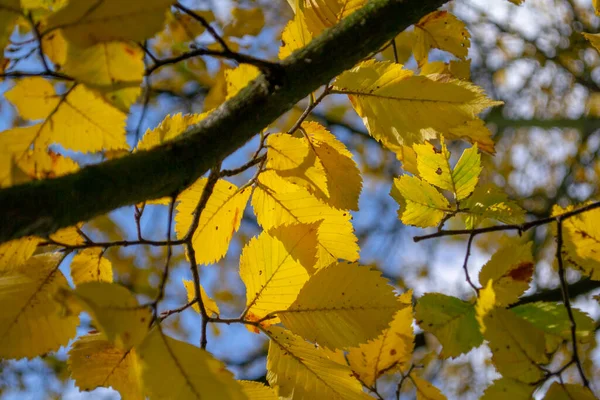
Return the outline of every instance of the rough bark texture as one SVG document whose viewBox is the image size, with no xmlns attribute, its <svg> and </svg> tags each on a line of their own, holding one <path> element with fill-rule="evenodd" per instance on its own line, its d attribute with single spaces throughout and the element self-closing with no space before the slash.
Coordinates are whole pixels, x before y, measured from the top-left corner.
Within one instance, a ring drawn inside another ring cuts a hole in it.
<svg viewBox="0 0 600 400">
<path fill-rule="evenodd" d="M 444 4 L 447 0 L 372 0 L 364 7 L 321 35 L 304 48 L 282 62 L 281 69 L 267 79 L 262 75 L 232 99 L 223 104 L 208 117 L 177 140 L 153 149 L 85 168 L 76 173 L 56 179 L 37 181 L 5 189 L 0 191 L 0 242 L 28 235 L 47 235 L 59 229 L 110 211 L 116 208 L 176 193 L 192 183 L 221 159 L 225 158 L 304 97 L 378 49 L 397 34 L 416 22 L 423 16 Z"/>
</svg>

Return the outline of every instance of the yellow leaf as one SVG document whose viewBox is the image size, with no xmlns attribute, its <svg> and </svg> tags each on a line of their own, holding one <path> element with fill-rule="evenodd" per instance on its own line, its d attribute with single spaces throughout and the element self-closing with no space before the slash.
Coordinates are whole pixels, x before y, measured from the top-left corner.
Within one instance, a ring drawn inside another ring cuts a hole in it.
<svg viewBox="0 0 600 400">
<path fill-rule="evenodd" d="M 477 323 L 474 306 L 455 297 L 444 295 L 440 293 L 428 293 L 417 300 L 416 310 L 416 321 L 424 331 L 432 333 L 442 345 L 441 358 L 456 357 L 467 352 L 483 343 L 483 339 Z"/>
<path fill-rule="evenodd" d="M 530 400 L 535 389 L 535 385 L 529 385 L 513 379 L 507 378 L 500 378 L 500 379 L 493 381 L 491 386 L 487 387 L 481 399 L 482 400 L 503 400 L 507 399 L 516 400 Z"/>
<path fill-rule="evenodd" d="M 393 288 L 387 284 L 387 280 L 381 276 L 381 272 L 353 263 L 337 263 L 318 271 L 305 283 L 292 305 L 275 313 L 286 327 L 306 339 L 331 349 L 341 349 L 360 344 L 375 338 L 388 326 L 399 307 L 393 292 Z"/>
<path fill-rule="evenodd" d="M 78 285 L 85 282 L 92 282 L 97 281 L 112 282 L 113 278 L 112 263 L 104 257 L 104 250 L 101 248 L 88 248 L 80 251 L 75 255 L 71 263 L 71 276 L 75 285 Z"/>
<path fill-rule="evenodd" d="M 78 323 L 78 315 L 61 316 L 61 305 L 54 300 L 55 294 L 61 289 L 68 288 L 68 283 L 58 267 L 63 255 L 55 253 L 46 253 L 32 257 L 19 267 L 0 275 L 0 336 L 0 358 L 30 358 L 57 350 L 75 336 Z"/>
<path fill-rule="evenodd" d="M 275 389 L 271 387 L 265 385 L 259 382 L 251 381 L 238 381 L 242 387 L 242 390 L 249 400 L 278 400 L 279 398 Z"/>
<path fill-rule="evenodd" d="M 5 93 L 5 98 L 15 105 L 20 116 L 25 119 L 34 120 L 44 119 L 56 108 L 56 104 L 59 98 L 55 93 L 54 86 L 46 79 L 39 77 L 31 77 L 18 80 L 15 86 Z"/>
<path fill-rule="evenodd" d="M 42 150 L 27 150 L 16 160 L 16 167 L 27 176 L 27 179 L 46 179 L 53 178 L 77 171 L 79 168 L 78 164 L 73 160 L 56 153 L 51 150 L 46 151 Z"/>
<path fill-rule="evenodd" d="M 95 0 L 79 0 L 71 1 L 64 7 L 50 16 L 48 30 L 61 29 L 65 38 L 80 47 L 89 46 L 102 42 L 107 42 L 120 40 L 140 42 L 152 36 L 163 27 L 166 14 L 175 0 L 132 0 L 125 3 L 119 0 L 105 0 L 99 3 Z"/>
<path fill-rule="evenodd" d="M 451 139 L 460 139 L 465 140 L 473 144 L 477 144 L 480 150 L 484 151 L 490 154 L 495 154 L 495 145 L 493 140 L 491 137 L 492 134 L 481 119 L 475 119 L 467 121 L 461 125 L 450 129 L 446 136 Z"/>
<path fill-rule="evenodd" d="M 343 19 L 367 3 L 367 0 L 298 0 L 298 7 L 294 7 L 297 14 L 301 15 L 304 19 L 309 29 L 315 37 L 319 35 L 324 30 L 337 24 Z"/>
<path fill-rule="evenodd" d="M 208 201 L 200 216 L 198 227 L 192 236 L 192 243 L 196 253 L 196 261 L 200 264 L 206 264 L 219 261 L 226 253 L 233 235 L 239 228 L 248 199 L 251 193 L 251 188 L 246 188 L 240 191 L 235 185 L 224 180 L 218 180 Z M 193 213 L 197 206 L 207 181 L 207 178 L 201 178 L 178 196 L 179 203 L 176 208 L 177 213 L 175 218 L 177 235 L 181 238 L 185 236 L 193 220 Z"/>
<path fill-rule="evenodd" d="M 271 339 L 267 361 L 267 379 L 271 385 L 279 388 L 279 397 L 294 399 L 362 400 L 372 399 L 362 391 L 362 386 L 354 377 L 349 367 L 332 361 L 321 349 L 307 342 L 301 338 L 284 329 L 272 326 L 265 331 Z"/>
<path fill-rule="evenodd" d="M 40 238 L 30 236 L 17 239 L 0 244 L 0 274 L 16 270 L 24 264 L 32 256 L 41 240 Z"/>
<path fill-rule="evenodd" d="M 445 74 L 450 75 L 456 78 L 463 80 L 470 80 L 470 72 L 471 60 L 451 60 L 450 62 L 446 63 L 442 61 L 435 61 L 426 63 L 422 66 L 419 75 Z"/>
<path fill-rule="evenodd" d="M 459 20 L 453 15 L 446 11 L 435 11 L 422 18 L 415 26 L 414 33 L 415 43 L 413 48 L 414 56 L 420 68 L 427 61 L 429 50 L 435 48 L 447 51 L 462 59 L 467 56 L 470 43 L 470 35 L 463 22 Z"/>
<path fill-rule="evenodd" d="M 75 385 L 82 391 L 89 391 L 99 387 L 111 387 L 119 392 L 123 400 L 143 400 L 140 371 L 140 367 L 135 349 L 126 351 L 113 345 L 101 334 L 92 334 L 79 337 L 69 352 L 68 364 L 71 376 L 75 381 Z"/>
<path fill-rule="evenodd" d="M 200 286 L 201 297 L 206 311 L 209 316 L 218 316 L 220 313 L 218 306 L 214 300 L 209 297 L 202 286 Z M 188 302 L 194 301 L 196 295 L 195 294 L 194 282 L 190 280 L 183 280 L 183 283 L 186 290 Z M 197 303 L 192 306 L 192 307 L 196 312 L 200 313 L 200 309 Z"/>
<path fill-rule="evenodd" d="M 509 310 L 496 307 L 485 314 L 483 321 L 485 328 L 484 337 L 487 341 L 493 355 L 492 360 L 497 370 L 503 377 L 515 379 L 527 383 L 536 382 L 544 377 L 546 371 L 539 366 L 549 362 L 546 352 L 545 340 L 539 340 L 545 336 L 543 332 L 527 321 L 518 317 Z"/>
<path fill-rule="evenodd" d="M 146 334 L 150 322 L 151 314 L 149 308 L 139 306 L 135 297 L 128 289 L 116 283 L 100 282 L 87 282 L 79 285 L 73 290 L 72 295 L 85 309 L 89 313 L 108 339 L 119 347 L 126 350 L 140 343 Z"/>
<path fill-rule="evenodd" d="M 267 168 L 275 170 L 281 176 L 289 181 L 304 187 L 317 198 L 328 198 L 327 178 L 323 165 L 314 152 L 309 148 L 310 144 L 307 139 L 303 137 L 299 138 L 283 133 L 270 135 L 267 140 L 268 151 L 267 152 Z"/>
<path fill-rule="evenodd" d="M 400 64 L 369 60 L 340 75 L 336 80 L 334 86 L 335 91 L 348 94 L 354 108 L 362 119 L 371 135 L 378 140 L 395 144 L 408 144 L 419 143 L 432 137 L 435 132 L 446 135 L 452 134 L 451 130 L 477 119 L 477 114 L 488 108 L 503 103 L 488 99 L 480 88 L 468 82 L 450 78 L 446 75 L 414 76 L 411 71 L 403 69 Z M 396 111 L 402 109 L 401 113 Z"/>
<path fill-rule="evenodd" d="M 414 42 L 414 32 L 405 30 L 399 34 L 393 39 L 395 46 L 395 52 L 393 45 L 386 46 L 384 50 L 380 53 L 385 60 L 396 62 L 401 64 L 405 64 L 409 60 L 412 55 L 412 50 Z"/>
<path fill-rule="evenodd" d="M 310 194 L 306 189 L 285 180 L 272 171 L 266 171 L 260 174 L 252 199 L 252 205 L 259 224 L 267 231 L 277 226 L 298 223 L 310 224 L 321 221 L 317 234 L 318 242 L 316 268 L 322 268 L 341 258 L 351 261 L 358 260 L 358 248 L 350 219 L 350 213 L 335 209 L 323 203 Z"/>
<path fill-rule="evenodd" d="M 404 175 L 395 179 L 391 192 L 391 196 L 402 206 L 398 212 L 400 218 L 404 224 L 422 227 L 428 227 L 437 225 L 442 219 L 446 212 L 451 212 L 450 204 L 446 198 L 430 184 L 412 176 Z"/>
<path fill-rule="evenodd" d="M 531 251 L 532 242 L 523 243 L 517 239 L 506 239 L 502 245 L 482 268 L 479 275 L 479 281 L 482 286 L 487 284 L 491 279 L 495 298 L 495 305 L 502 306 L 507 306 L 517 301 L 520 296 L 528 289 L 533 274 L 534 268 L 533 259 Z"/>
<path fill-rule="evenodd" d="M 152 148 L 163 144 L 166 142 L 175 138 L 181 134 L 192 125 L 196 124 L 205 118 L 208 113 L 196 114 L 189 114 L 183 115 L 180 113 L 172 115 L 167 115 L 156 128 L 147 130 L 142 138 L 138 143 L 136 147 L 136 151 L 143 150 L 148 150 Z"/>
<path fill-rule="evenodd" d="M 412 326 L 413 319 L 412 300 L 412 290 L 400 295 L 399 302 L 405 307 L 396 313 L 388 329 L 384 330 L 376 339 L 358 347 L 349 349 L 347 356 L 348 361 L 352 370 L 366 386 L 372 387 L 380 376 L 386 372 L 393 372 L 406 366 L 411 360 L 414 347 L 414 334 Z"/>
<path fill-rule="evenodd" d="M 254 79 L 259 76 L 260 72 L 258 68 L 254 66 L 246 64 L 242 64 L 236 68 L 232 70 L 225 70 L 225 77 L 227 84 L 227 93 L 226 100 L 227 100 L 235 96 L 241 90 L 249 84 Z"/>
<path fill-rule="evenodd" d="M 440 152 L 430 144 L 416 145 L 413 146 L 417 155 L 417 165 L 420 177 L 424 180 L 442 189 L 452 192 L 457 201 L 463 200 L 472 193 L 478 181 L 479 175 L 482 169 L 480 163 L 480 157 L 477 150 L 477 146 L 472 147 L 464 151 L 454 169 L 451 168 L 449 160 L 450 154 L 442 137 L 440 138 L 442 147 Z"/>
<path fill-rule="evenodd" d="M 359 170 L 356 164 L 352 158 L 352 153 L 332 134 L 321 125 L 314 122 L 304 122 L 301 127 L 304 131 L 310 144 L 309 149 L 315 152 L 317 157 L 321 164 L 326 176 L 327 189 L 325 198 L 319 197 L 324 201 L 333 206 L 340 209 L 358 210 L 358 203 L 359 197 L 362 187 L 362 178 Z"/>
<path fill-rule="evenodd" d="M 306 268 L 292 258 L 281 241 L 271 236 L 266 232 L 262 232 L 258 237 L 254 238 L 244 247 L 240 259 L 240 276 L 246 287 L 246 308 L 245 312 L 251 320 L 258 320 L 275 311 L 287 309 L 295 300 L 300 290 L 309 278 Z M 279 322 L 275 319 L 270 319 L 263 322 L 268 325 Z"/>
<path fill-rule="evenodd" d="M 416 388 L 416 395 L 417 400 L 446 400 L 446 396 L 443 395 L 439 389 L 434 386 L 430 383 L 419 377 L 414 374 L 411 374 L 410 377 Z"/>
<path fill-rule="evenodd" d="M 578 269 L 595 280 L 600 280 L 600 265 L 597 254 L 600 250 L 600 209 L 594 209 L 583 213 L 579 214 L 563 221 L 563 260 L 569 265 Z M 555 204 L 552 214 L 556 215 L 573 210 L 576 207 L 570 206 L 563 209 L 559 206 Z"/>
<path fill-rule="evenodd" d="M 598 398 L 593 394 L 589 388 L 586 388 L 580 385 L 572 384 L 562 384 L 558 382 L 553 382 L 545 396 L 543 400 L 571 400 L 575 399 L 580 400 L 594 400 Z"/>
<path fill-rule="evenodd" d="M 282 44 L 279 50 L 279 59 L 282 60 L 286 58 L 295 51 L 306 46 L 312 39 L 312 35 L 308 29 L 304 20 L 300 15 L 296 15 L 286 26 L 282 34 L 281 40 Z"/>
<path fill-rule="evenodd" d="M 582 34 L 592 45 L 597 51 L 600 51 L 600 34 L 594 34 L 582 32 Z"/>
<path fill-rule="evenodd" d="M 44 122 L 24 128 L 20 128 L 19 132 L 27 132 L 27 137 L 32 137 L 27 146 L 34 143 L 39 146 L 45 146 L 57 143 L 70 150 L 85 152 L 113 149 L 124 149 L 128 148 L 125 136 L 125 123 L 126 115 L 108 104 L 96 94 L 82 85 L 76 85 L 72 87 L 63 95 L 59 96 L 49 91 L 51 85 L 39 78 L 35 77 L 22 80 L 20 85 L 13 89 L 13 100 L 18 107 L 21 114 L 38 119 L 45 118 Z"/>
<path fill-rule="evenodd" d="M 18 166 L 18 161 L 22 160 L 28 149 L 34 143 L 36 136 L 36 129 L 33 125 L 28 127 L 20 127 L 11 129 L 6 131 L 0 132 L 0 187 L 6 187 L 14 185 L 20 182 L 25 178 L 17 172 L 22 172 Z"/>
<path fill-rule="evenodd" d="M 468 229 L 472 229 L 488 218 L 500 221 L 509 224 L 516 224 L 524 222 L 525 212 L 520 206 L 513 201 L 508 199 L 507 195 L 491 185 L 481 185 L 476 188 L 471 196 L 461 205 L 465 218 L 465 224 Z"/>
<path fill-rule="evenodd" d="M 256 36 L 260 33 L 265 24 L 265 18 L 262 9 L 258 7 L 248 9 L 244 8 L 235 7 L 230 11 L 233 22 L 225 26 L 224 31 L 224 36 L 231 36 L 242 37 L 246 35 Z"/>
<path fill-rule="evenodd" d="M 485 333 L 486 327 L 484 319 L 494 308 L 496 303 L 496 299 L 492 280 L 489 280 L 484 286 L 478 293 L 478 298 L 475 307 L 476 314 L 476 318 L 479 324 L 479 328 L 481 333 Z"/>
<path fill-rule="evenodd" d="M 314 266 L 317 262 L 318 232 L 320 221 L 315 223 L 282 225 L 269 230 L 269 234 L 281 242 L 290 256 L 300 263 L 311 275 L 316 271 Z"/>
<path fill-rule="evenodd" d="M 71 246 L 76 246 L 81 245 L 85 243 L 85 239 L 81 236 L 80 231 L 82 223 L 77 225 L 60 229 L 50 235 L 50 239 L 64 245 Z"/>
<path fill-rule="evenodd" d="M 201 399 L 230 400 L 241 400 L 246 398 L 241 385 L 234 380 L 232 374 L 226 370 L 223 364 L 214 358 L 207 352 L 190 344 L 168 337 L 159 328 L 154 328 L 147 336 L 137 350 L 142 366 L 142 377 L 147 396 L 154 400 L 164 399 L 191 400 Z"/>
<path fill-rule="evenodd" d="M 129 43 L 121 42 L 106 42 L 87 47 L 81 48 L 74 45 L 68 47 L 67 57 L 63 70 L 65 74 L 73 77 L 78 81 L 102 93 L 107 100 L 116 105 L 122 110 L 127 112 L 130 106 L 134 103 L 141 92 L 140 86 L 144 76 L 143 52 L 140 48 Z"/>
<path fill-rule="evenodd" d="M 64 38 L 60 30 L 55 30 L 42 37 L 42 45 L 44 53 L 54 64 L 57 70 L 61 70 L 66 61 L 68 48 L 68 44 Z M 42 30 L 45 28 L 41 25 L 40 30 Z"/>
</svg>

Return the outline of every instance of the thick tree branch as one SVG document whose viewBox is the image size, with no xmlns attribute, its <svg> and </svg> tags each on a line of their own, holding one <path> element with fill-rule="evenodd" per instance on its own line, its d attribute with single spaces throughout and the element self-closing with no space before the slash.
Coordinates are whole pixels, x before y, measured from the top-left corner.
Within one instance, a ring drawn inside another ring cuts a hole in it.
<svg viewBox="0 0 600 400">
<path fill-rule="evenodd" d="M 149 151 L 141 151 L 126 157 L 87 167 L 76 173 L 52 180 L 37 181 L 5 189 L 0 191 L 0 242 L 28 235 L 47 235 L 59 229 L 107 212 L 119 207 L 165 196 L 178 192 L 199 178 L 213 165 L 240 147 L 253 136 L 310 93 L 382 46 L 403 30 L 446 2 L 445 0 L 372 0 L 364 7 L 321 35 L 304 48 L 284 60 L 277 74 L 262 75 L 178 139 Z"/>
</svg>

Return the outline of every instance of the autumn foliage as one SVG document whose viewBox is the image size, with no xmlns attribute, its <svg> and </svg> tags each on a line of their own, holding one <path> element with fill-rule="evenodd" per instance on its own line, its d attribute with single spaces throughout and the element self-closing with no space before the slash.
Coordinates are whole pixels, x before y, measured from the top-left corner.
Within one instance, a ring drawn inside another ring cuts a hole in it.
<svg viewBox="0 0 600 400">
<path fill-rule="evenodd" d="M 312 93 L 305 108 L 288 113 L 258 133 L 257 146 L 232 168 L 224 168 L 221 159 L 205 176 L 168 197 L 152 198 L 127 209 L 127 217 L 134 220 L 137 231 L 130 236 L 105 215 L 43 236 L 26 236 L 0 244 L 0 357 L 5 360 L 37 357 L 68 348 L 68 374 L 82 392 L 110 386 L 125 399 L 353 399 L 384 398 L 377 382 L 392 382 L 391 396 L 416 395 L 417 400 L 446 398 L 424 371 L 428 360 L 456 358 L 484 345 L 489 348 L 491 364 L 500 375 L 485 390 L 482 399 L 529 399 L 535 394 L 550 399 L 594 399 L 590 385 L 598 376 L 591 364 L 597 323 L 587 314 L 571 305 L 566 270 L 570 268 L 593 280 L 600 280 L 599 237 L 600 202 L 554 208 L 552 216 L 530 219 L 517 200 L 480 175 L 496 152 L 494 138 L 480 115 L 502 104 L 470 81 L 470 34 L 464 23 L 447 10 L 428 13 L 384 47 Z M 366 0 L 288 0 L 294 15 L 282 31 L 277 59 L 265 60 L 238 49 L 241 38 L 260 34 L 265 20 L 260 8 L 232 8 L 233 22 L 217 31 L 213 12 L 166 0 L 78 0 L 62 1 L 0 0 L 0 45 L 8 49 L 0 60 L 1 76 L 8 89 L 3 95 L 19 116 L 0 135 L 0 187 L 4 189 L 83 171 L 86 164 L 127 157 L 166 145 L 183 137 L 198 123 L 226 111 L 222 104 L 247 92 L 246 86 L 259 75 L 276 76 L 277 64 L 367 4 Z M 311 113 L 328 97 L 347 98 L 373 139 L 402 163 L 388 193 L 398 205 L 398 217 L 404 225 L 431 229 L 414 241 L 450 236 L 468 237 L 463 273 L 473 295 L 461 298 L 442 293 L 429 293 L 417 298 L 373 267 L 359 263 L 359 242 L 351 216 L 358 211 L 364 176 L 350 148 Z M 236 324 L 267 338 L 266 383 L 238 380 L 210 350 L 209 330 Z M 198 74 L 209 89 L 200 112 L 172 113 L 145 133 L 128 118 L 135 113 L 145 113 L 152 90 L 168 92 L 174 83 L 160 72 L 186 64 L 177 86 L 186 87 L 186 74 Z M 530 231 L 547 226 L 556 241 L 554 274 L 560 278 L 563 302 L 522 301 L 537 270 Z M 209 296 L 202 269 L 223 261 L 237 239 L 242 244 L 236 270 L 245 288 L 245 297 L 236 302 Z M 506 230 L 477 277 L 469 275 L 468 260 L 475 237 Z M 184 341 L 175 321 L 184 313 L 195 313 L 200 319 L 200 342 Z M 39 69 L 32 72 L 10 53 L 21 37 L 27 37 Z M 146 209 L 153 207 L 168 215 L 148 237 L 139 225 Z M 424 333 L 438 342 L 425 356 L 414 343 Z M 256 223 L 258 233 L 252 237 L 243 236 L 241 226 L 247 219 Z M 201 55 L 222 60 L 212 77 Z M 428 60 L 432 48 L 452 56 L 449 62 Z M 413 71 L 399 62 L 400 49 L 416 60 Z M 152 282 L 149 269 L 137 266 L 159 260 L 160 266 Z M 187 278 L 173 278 L 178 264 L 186 265 Z M 111 252 L 127 248 L 147 248 L 145 254 Z M 189 47 L 196 37 L 208 38 L 209 44 Z M 595 47 L 600 41 L 594 34 L 585 35 Z M 451 142 L 465 143 L 453 154 Z"/>
</svg>

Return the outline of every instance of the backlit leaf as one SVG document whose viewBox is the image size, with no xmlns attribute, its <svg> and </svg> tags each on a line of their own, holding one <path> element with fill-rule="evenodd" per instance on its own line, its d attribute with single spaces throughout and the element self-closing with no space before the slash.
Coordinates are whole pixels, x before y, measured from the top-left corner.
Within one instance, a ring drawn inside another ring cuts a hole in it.
<svg viewBox="0 0 600 400">
<path fill-rule="evenodd" d="M 137 145 L 136 150 L 148 150 L 175 138 L 181 134 L 192 125 L 197 123 L 204 119 L 207 114 L 189 114 L 183 115 L 180 113 L 172 115 L 167 115 L 156 128 L 147 130 L 142 138 Z"/>
<path fill-rule="evenodd" d="M 210 298 L 202 286 L 200 286 L 200 290 L 203 303 L 206 310 L 209 316 L 218 316 L 220 313 L 218 306 L 214 300 Z M 183 283 L 186 290 L 188 302 L 194 301 L 195 295 L 194 282 L 190 280 L 183 280 Z M 200 313 L 200 309 L 197 303 L 191 307 L 198 313 Z"/>
<path fill-rule="evenodd" d="M 506 238 L 499 249 L 493 254 L 491 258 L 482 268 L 479 275 L 479 281 L 482 286 L 486 285 L 491 279 L 495 295 L 496 306 L 507 306 L 517 301 L 520 296 L 528 289 L 531 281 L 534 269 L 533 259 L 531 250 L 532 242 L 523 243 L 517 239 L 512 239 Z"/>
<path fill-rule="evenodd" d="M 36 237 L 29 236 L 17 239 L 0 244 L 0 274 L 2 274 L 13 270 L 17 270 L 32 256 L 36 249 L 38 244 L 42 240 Z"/>
<path fill-rule="evenodd" d="M 393 372 L 406 366 L 411 359 L 414 346 L 414 334 L 412 326 L 413 319 L 412 300 L 412 291 L 409 291 L 400 296 L 399 300 L 403 308 L 395 314 L 389 328 L 385 329 L 377 338 L 356 348 L 350 348 L 347 357 L 348 361 L 352 370 L 366 386 L 371 387 L 384 372 Z"/>
<path fill-rule="evenodd" d="M 68 288 L 68 284 L 63 274 L 58 268 L 62 255 L 55 253 L 46 253 L 32 257 L 19 267 L 0 274 L 0 308 L 4 311 L 0 312 L 0 358 L 6 359 L 13 358 L 19 359 L 24 357 L 31 358 L 52 351 L 57 351 L 59 347 L 67 345 L 69 340 L 75 336 L 78 323 L 77 315 L 61 315 L 62 306 L 53 299 L 57 291 Z"/>
<path fill-rule="evenodd" d="M 415 315 L 417 322 L 422 329 L 432 334 L 438 339 L 442 346 L 441 356 L 445 358 L 450 357 L 456 357 L 467 352 L 483 343 L 483 337 L 480 332 L 473 304 L 461 300 L 457 298 L 439 293 L 428 293 L 417 300 Z"/>
<path fill-rule="evenodd" d="M 427 62 L 429 50 L 435 48 L 447 51 L 462 59 L 467 56 L 470 43 L 470 35 L 463 22 L 459 20 L 453 15 L 446 11 L 435 11 L 422 18 L 415 26 L 414 34 L 415 40 L 415 44 L 413 49 L 415 58 L 420 66 Z"/>
<path fill-rule="evenodd" d="M 251 381 L 237 381 L 242 387 L 243 392 L 249 400 L 278 400 L 279 398 L 275 389 L 271 387 L 265 385 L 259 382 Z"/>
<path fill-rule="evenodd" d="M 200 216 L 199 223 L 192 237 L 192 243 L 196 252 L 196 261 L 200 264 L 206 264 L 218 261 L 226 254 L 233 235 L 239 228 L 243 214 L 251 192 L 250 187 L 239 191 L 235 185 L 224 180 L 218 180 L 206 205 Z M 201 178 L 193 184 L 178 196 L 179 203 L 176 207 L 177 213 L 175 219 L 177 236 L 181 238 L 186 235 L 193 220 L 193 213 L 197 206 L 207 182 L 207 178 Z"/>
<path fill-rule="evenodd" d="M 11 102 L 17 109 L 22 118 L 32 120 L 37 120 L 46 118 L 56 107 L 56 103 L 59 97 L 55 93 L 54 86 L 46 79 L 39 77 L 31 77 L 16 81 L 16 85 L 5 93 L 5 98 Z"/>
<path fill-rule="evenodd" d="M 448 201 L 437 189 L 428 183 L 412 176 L 404 175 L 395 179 L 391 192 L 391 196 L 401 205 L 398 214 L 404 224 L 422 227 L 428 227 L 437 225 L 442 219 L 447 212 L 451 212 L 452 210 Z"/>
<path fill-rule="evenodd" d="M 140 343 L 146 334 L 150 322 L 151 314 L 148 307 L 141 307 L 132 293 L 123 286 L 115 283 L 101 282 L 87 282 L 79 285 L 72 293 L 74 297 L 92 317 L 98 326 L 106 336 L 108 340 L 114 343 L 119 347 L 126 350 Z"/>
<path fill-rule="evenodd" d="M 121 40 L 128 40 L 140 42 L 152 36 L 163 27 L 167 11 L 174 2 L 173 0 L 132 0 L 124 3 L 119 0 L 105 0 L 99 3 L 95 0 L 69 1 L 69 4 L 50 16 L 48 29 L 62 29 L 63 34 L 67 40 L 81 47 L 93 45 L 97 43 Z"/>
<path fill-rule="evenodd" d="M 441 189 L 450 191 L 457 201 L 463 200 L 472 193 L 478 181 L 479 175 L 482 169 L 480 165 L 480 157 L 477 150 L 477 146 L 472 147 L 464 151 L 461 157 L 453 169 L 450 164 L 450 152 L 448 151 L 444 139 L 440 138 L 442 148 L 440 152 L 430 144 L 426 144 L 414 145 L 413 147 L 417 155 L 417 167 L 419 171 L 419 176 L 424 180 L 436 186 Z"/>
<path fill-rule="evenodd" d="M 600 216 L 600 209 L 594 209 L 564 220 L 562 224 L 563 228 L 563 260 L 569 265 L 578 269 L 595 280 L 600 280 L 600 263 L 597 255 L 600 250 Z M 555 204 L 552 215 L 556 215 L 573 210 L 576 207 L 570 206 L 563 209 Z"/>
<path fill-rule="evenodd" d="M 358 248 L 352 225 L 350 221 L 351 217 L 349 212 L 335 209 L 317 199 L 301 186 L 288 182 L 273 171 L 266 171 L 260 174 L 252 199 L 252 205 L 259 224 L 267 231 L 278 226 L 298 223 L 309 224 L 321 221 L 317 234 L 318 243 L 316 268 L 321 268 L 341 259 L 352 261 L 358 259 Z"/>
<path fill-rule="evenodd" d="M 540 366 L 549 362 L 546 352 L 545 340 L 540 340 L 545 333 L 529 322 L 519 317 L 511 311 L 503 308 L 496 307 L 481 314 L 482 328 L 486 328 L 483 334 L 488 343 L 493 355 L 492 360 L 497 370 L 503 377 L 515 379 L 527 383 L 536 382 L 544 376 L 545 372 Z"/>
<path fill-rule="evenodd" d="M 240 259 L 240 276 L 246 287 L 246 311 L 250 320 L 257 320 L 274 311 L 287 309 L 294 301 L 309 277 L 305 267 L 300 264 L 290 255 L 281 241 L 263 231 L 258 237 L 252 238 L 243 250 Z M 277 320 L 269 319 L 264 324 L 270 324 L 278 322 Z"/>
<path fill-rule="evenodd" d="M 226 370 L 223 364 L 214 358 L 207 352 L 190 344 L 168 337 L 159 328 L 154 328 L 148 335 L 137 350 L 142 367 L 142 376 L 146 394 L 152 399 L 196 400 L 202 398 L 221 400 L 241 400 L 246 398 L 241 385 L 234 380 L 232 374 Z"/>
<path fill-rule="evenodd" d="M 358 345 L 376 337 L 388 326 L 399 306 L 392 288 L 378 271 L 353 263 L 337 263 L 320 270 L 308 280 L 291 306 L 275 313 L 286 327 L 306 339 L 332 349 L 340 349 Z"/>
<path fill-rule="evenodd" d="M 227 94 L 226 99 L 229 99 L 233 97 L 241 90 L 249 84 L 254 79 L 259 76 L 260 72 L 258 68 L 251 65 L 246 64 L 242 64 L 236 68 L 232 70 L 225 70 L 225 77 L 227 84 Z"/>
<path fill-rule="evenodd" d="M 450 78 L 445 75 L 414 76 L 412 71 L 403 69 L 401 65 L 389 62 L 381 62 L 370 60 L 362 63 L 352 69 L 341 74 L 335 81 L 334 90 L 348 94 L 354 108 L 362 119 L 370 134 L 376 139 L 394 144 L 414 144 L 433 137 L 436 132 L 451 138 L 453 129 L 477 119 L 477 114 L 490 107 L 502 104 L 488 99 L 480 88 L 468 82 Z M 399 108 L 404 112 L 396 112 Z"/>
<path fill-rule="evenodd" d="M 115 346 L 101 334 L 91 334 L 79 337 L 69 352 L 68 364 L 71 376 L 75 380 L 75 384 L 81 391 L 90 391 L 100 387 L 111 387 L 119 392 L 123 400 L 144 400 L 140 378 L 140 366 L 135 349 L 125 350 Z"/>
<path fill-rule="evenodd" d="M 446 398 L 441 392 L 441 391 L 430 383 L 414 374 L 411 374 L 411 380 L 416 388 L 416 395 L 417 400 L 446 400 Z"/>
<path fill-rule="evenodd" d="M 362 385 L 354 377 L 349 367 L 335 362 L 328 358 L 322 350 L 288 331 L 278 327 L 273 326 L 268 328 L 267 332 L 271 340 L 267 360 L 267 379 L 272 386 L 277 386 L 281 397 L 292 399 L 298 399 L 367 400 L 372 398 L 362 391 Z"/>
<path fill-rule="evenodd" d="M 525 212 L 517 203 L 509 199 L 507 195 L 491 185 L 481 185 L 476 188 L 471 196 L 466 201 L 461 204 L 467 229 L 471 229 L 480 225 L 484 220 L 489 219 L 495 220 L 509 224 L 516 224 L 524 222 Z"/>
<path fill-rule="evenodd" d="M 297 50 L 307 45 L 312 39 L 312 35 L 308 29 L 304 20 L 300 15 L 296 15 L 286 26 L 282 34 L 282 39 L 281 37 L 282 44 L 279 50 L 279 59 L 283 60 Z"/>
<path fill-rule="evenodd" d="M 326 177 L 327 187 L 325 198 L 319 197 L 329 204 L 339 209 L 358 210 L 358 205 L 359 197 L 362 187 L 362 178 L 359 170 L 355 162 L 352 158 L 352 153 L 330 132 L 321 125 L 314 122 L 305 122 L 301 126 L 309 142 L 309 149 L 315 153 L 322 166 Z"/>
<path fill-rule="evenodd" d="M 71 263 L 71 276 L 75 285 L 78 285 L 85 282 L 101 281 L 112 282 L 113 276 L 112 265 L 110 261 L 103 256 L 104 252 L 102 248 L 89 248 L 82 250 L 75 255 Z"/>
<path fill-rule="evenodd" d="M 127 112 L 130 105 L 134 103 L 141 92 L 140 86 L 144 76 L 143 52 L 139 47 L 123 42 L 105 42 L 89 47 L 80 48 L 71 44 L 68 48 L 66 61 L 63 67 L 64 73 L 72 77 L 103 94 L 105 99 L 116 105 L 122 110 Z"/>
<path fill-rule="evenodd" d="M 564 304 L 558 303 L 538 302 L 520 305 L 510 309 L 521 318 L 528 321 L 544 332 L 559 338 L 558 342 L 567 341 L 571 341 L 571 323 Z M 584 343 L 588 342 L 594 338 L 595 324 L 592 318 L 586 313 L 576 308 L 572 308 L 573 315 L 576 325 L 576 335 L 578 341 Z"/>
</svg>

